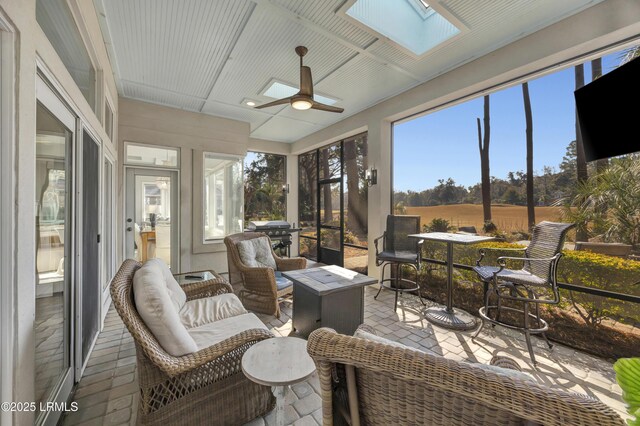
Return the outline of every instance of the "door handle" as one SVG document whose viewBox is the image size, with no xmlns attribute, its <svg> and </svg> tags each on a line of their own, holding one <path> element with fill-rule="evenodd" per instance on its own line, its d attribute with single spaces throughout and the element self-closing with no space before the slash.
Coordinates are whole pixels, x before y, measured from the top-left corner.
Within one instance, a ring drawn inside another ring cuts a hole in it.
<svg viewBox="0 0 640 426">
<path fill-rule="evenodd" d="M 129 232 L 133 231 L 132 230 L 132 227 L 128 227 L 125 229 Z"/>
</svg>

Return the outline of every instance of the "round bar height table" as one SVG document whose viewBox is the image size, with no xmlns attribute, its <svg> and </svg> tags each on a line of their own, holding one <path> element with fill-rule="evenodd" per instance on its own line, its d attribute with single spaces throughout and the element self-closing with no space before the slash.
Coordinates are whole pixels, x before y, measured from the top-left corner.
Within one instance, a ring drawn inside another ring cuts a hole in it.
<svg viewBox="0 0 640 426">
<path fill-rule="evenodd" d="M 477 324 L 477 319 L 473 316 L 463 310 L 453 308 L 453 248 L 454 244 L 459 244 L 468 245 L 495 240 L 495 237 L 439 232 L 428 232 L 430 233 L 412 234 L 407 237 L 430 241 L 443 242 L 447 243 L 447 302 L 446 307 L 432 307 L 427 309 L 425 313 L 425 318 L 433 324 L 444 328 L 463 331 L 475 328 Z"/>
</svg>

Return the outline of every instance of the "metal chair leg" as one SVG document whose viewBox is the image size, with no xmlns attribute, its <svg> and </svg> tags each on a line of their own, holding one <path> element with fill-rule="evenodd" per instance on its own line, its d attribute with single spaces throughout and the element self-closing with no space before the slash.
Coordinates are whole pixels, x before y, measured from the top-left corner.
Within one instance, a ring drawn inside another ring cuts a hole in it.
<svg viewBox="0 0 640 426">
<path fill-rule="evenodd" d="M 485 281 L 484 302 L 484 311 L 485 315 L 488 315 L 489 304 L 490 294 L 487 281 L 486 283 Z M 477 331 L 476 331 L 472 337 L 472 341 L 478 337 L 485 325 L 485 321 L 481 317 L 481 322 L 480 326 Z"/>
<path fill-rule="evenodd" d="M 525 302 L 524 305 L 524 330 L 527 347 L 534 367 L 536 366 L 536 362 L 531 341 L 530 330 L 529 332 L 530 327 L 529 308 L 529 303 Z"/>
<path fill-rule="evenodd" d="M 383 288 L 382 281 L 383 283 L 385 269 L 388 263 L 383 263 L 382 265 L 382 269 L 380 278 L 379 283 L 379 289 L 377 293 L 374 297 L 375 300 L 377 300 L 377 298 L 381 292 Z"/>
</svg>

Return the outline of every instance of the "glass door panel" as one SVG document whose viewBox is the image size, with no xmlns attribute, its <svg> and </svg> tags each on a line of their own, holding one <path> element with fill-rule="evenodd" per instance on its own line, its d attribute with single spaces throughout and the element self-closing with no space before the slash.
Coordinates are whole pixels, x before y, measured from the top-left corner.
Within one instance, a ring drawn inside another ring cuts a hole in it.
<svg viewBox="0 0 640 426">
<path fill-rule="evenodd" d="M 36 119 L 36 154 L 35 169 L 36 191 L 36 216 L 35 220 L 36 242 L 36 301 L 35 324 L 35 403 L 39 404 L 54 399 L 72 366 L 71 349 L 71 304 L 70 291 L 72 272 L 71 262 L 72 234 L 72 198 L 71 181 L 73 132 L 60 120 L 42 104 L 38 101 Z"/>
<path fill-rule="evenodd" d="M 344 170 L 343 185 L 345 189 L 344 198 L 343 220 L 345 229 L 344 234 L 344 263 L 347 268 L 366 274 L 368 267 L 368 251 L 367 247 L 368 225 L 368 184 L 365 179 L 365 175 L 368 168 L 367 139 L 367 134 L 365 133 L 343 141 L 343 148 Z"/>
<path fill-rule="evenodd" d="M 342 142 L 318 149 L 318 154 L 320 175 L 318 182 L 318 231 L 319 235 L 318 246 L 318 261 L 327 264 L 343 265 L 343 218 L 342 214 L 343 206 L 343 190 Z"/>
<path fill-rule="evenodd" d="M 79 311 L 80 315 L 80 325 L 81 352 L 79 356 L 81 360 L 79 367 L 78 376 L 80 377 L 82 367 L 86 364 L 92 345 L 98 334 L 100 325 L 100 310 L 102 290 L 100 283 L 100 237 L 99 233 L 100 201 L 99 183 L 100 179 L 100 147 L 85 129 L 82 134 L 82 180 L 81 184 L 82 190 L 81 216 L 82 220 L 81 258 L 81 290 Z"/>
<path fill-rule="evenodd" d="M 152 258 L 160 258 L 177 271 L 178 256 L 177 233 L 177 171 L 172 171 L 129 168 L 127 172 L 127 198 L 126 213 L 127 257 L 143 262 Z"/>
<path fill-rule="evenodd" d="M 298 208 L 300 232 L 300 244 L 299 251 L 300 255 L 312 259 L 317 259 L 317 188 L 318 173 L 317 154 L 315 150 L 308 153 L 300 155 L 298 159 L 299 180 L 298 199 L 299 206 Z"/>
<path fill-rule="evenodd" d="M 342 174 L 341 151 L 341 143 L 336 143 L 319 149 L 320 164 L 319 165 L 320 172 L 319 176 L 320 180 L 324 180 L 336 178 L 340 178 Z"/>
</svg>

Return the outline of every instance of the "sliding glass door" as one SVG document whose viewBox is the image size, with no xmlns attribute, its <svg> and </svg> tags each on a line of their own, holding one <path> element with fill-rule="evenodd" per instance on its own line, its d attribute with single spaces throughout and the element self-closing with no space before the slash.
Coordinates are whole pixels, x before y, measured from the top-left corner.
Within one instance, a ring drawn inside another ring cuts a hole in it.
<svg viewBox="0 0 640 426">
<path fill-rule="evenodd" d="M 71 389 L 74 377 L 73 334 L 73 300 L 72 296 L 73 258 L 74 194 L 72 184 L 73 154 L 76 118 L 53 93 L 43 81 L 38 79 L 38 98 L 36 114 L 36 159 L 35 163 L 36 203 L 35 231 L 36 239 L 35 368 L 35 401 L 38 405 L 47 401 L 61 402 L 66 401 Z M 40 412 L 37 424 L 54 423 L 57 419 L 47 418 L 47 412 Z"/>
</svg>

